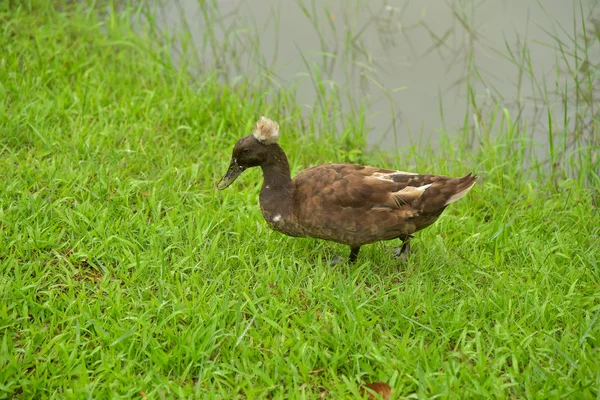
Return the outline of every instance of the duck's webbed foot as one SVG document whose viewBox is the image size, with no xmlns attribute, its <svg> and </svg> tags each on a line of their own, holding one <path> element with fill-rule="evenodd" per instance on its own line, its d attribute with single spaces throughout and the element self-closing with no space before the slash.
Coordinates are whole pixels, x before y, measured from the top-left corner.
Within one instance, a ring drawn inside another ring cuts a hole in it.
<svg viewBox="0 0 600 400">
<path fill-rule="evenodd" d="M 335 256 L 330 262 L 330 265 L 333 266 L 337 265 L 347 260 L 349 264 L 354 264 L 356 261 L 358 254 L 360 250 L 360 246 L 356 247 L 351 247 L 351 249 L 350 254 L 348 258 L 346 258 L 340 255 Z"/>
<path fill-rule="evenodd" d="M 330 260 L 330 266 L 336 266 L 343 263 L 347 261 L 347 258 L 343 256 L 339 255 L 337 255 Z"/>
</svg>

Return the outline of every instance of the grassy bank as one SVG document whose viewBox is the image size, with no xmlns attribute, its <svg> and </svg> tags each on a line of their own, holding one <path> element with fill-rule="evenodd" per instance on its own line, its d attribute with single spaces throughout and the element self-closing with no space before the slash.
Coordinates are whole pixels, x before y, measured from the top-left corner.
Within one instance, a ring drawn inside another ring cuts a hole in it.
<svg viewBox="0 0 600 400">
<path fill-rule="evenodd" d="M 122 13 L 62 4 L 58 11 L 40 0 L 14 6 L 0 5 L 0 278 L 0 398 L 81 397 L 173 398 L 195 396 L 199 398 L 315 397 L 351 398 L 363 383 L 382 380 L 394 387 L 393 397 L 437 397 L 596 398 L 600 385 L 600 227 L 597 158 L 569 159 L 574 174 L 548 172 L 542 168 L 527 169 L 528 137 L 501 108 L 493 111 L 494 124 L 482 124 L 478 150 L 471 150 L 467 130 L 447 139 L 440 152 L 408 147 L 399 158 L 363 148 L 365 131 L 360 115 L 349 120 L 342 135 L 327 130 L 327 116 L 316 111 L 303 117 L 289 90 L 255 90 L 251 85 L 224 86 L 211 74 L 190 81 L 185 61 L 173 68 L 169 46 L 162 47 L 145 31 L 134 33 L 129 23 L 140 13 L 135 7 Z M 387 242 L 364 247 L 356 266 L 330 267 L 325 257 L 347 251 L 346 247 L 307 239 L 292 239 L 268 230 L 258 208 L 259 171 L 248 171 L 228 190 L 216 193 L 214 185 L 226 169 L 233 143 L 248 131 L 261 113 L 281 122 L 282 143 L 296 172 L 308 166 L 356 156 L 364 164 L 456 175 L 478 172 L 483 178 L 465 199 L 453 205 L 434 226 L 418 234 L 413 246 L 416 251 L 406 265 L 392 259 Z"/>
</svg>

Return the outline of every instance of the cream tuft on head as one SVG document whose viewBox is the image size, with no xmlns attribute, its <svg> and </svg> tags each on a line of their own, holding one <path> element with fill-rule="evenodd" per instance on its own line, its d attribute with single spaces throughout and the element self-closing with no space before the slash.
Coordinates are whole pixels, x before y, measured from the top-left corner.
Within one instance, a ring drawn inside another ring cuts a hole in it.
<svg viewBox="0 0 600 400">
<path fill-rule="evenodd" d="M 276 143 L 279 138 L 280 133 L 279 130 L 279 125 L 274 121 L 262 116 L 257 122 L 253 130 L 253 136 L 259 141 L 264 144 L 268 145 Z"/>
</svg>

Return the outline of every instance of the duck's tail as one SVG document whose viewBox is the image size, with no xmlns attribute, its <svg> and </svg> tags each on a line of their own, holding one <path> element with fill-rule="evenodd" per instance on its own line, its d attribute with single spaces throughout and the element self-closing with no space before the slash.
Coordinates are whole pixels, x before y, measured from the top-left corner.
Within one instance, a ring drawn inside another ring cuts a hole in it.
<svg viewBox="0 0 600 400">
<path fill-rule="evenodd" d="M 470 173 L 464 177 L 447 181 L 447 184 L 453 188 L 453 194 L 446 200 L 445 205 L 448 205 L 452 203 L 457 201 L 467 194 L 470 189 L 474 186 L 478 177 L 477 175 L 473 175 Z"/>
<path fill-rule="evenodd" d="M 468 191 L 475 185 L 478 176 L 470 173 L 462 178 L 452 178 L 435 182 L 427 190 L 421 200 L 421 207 L 424 213 L 430 213 L 441 212 L 446 206 L 459 200 L 468 193 Z"/>
</svg>

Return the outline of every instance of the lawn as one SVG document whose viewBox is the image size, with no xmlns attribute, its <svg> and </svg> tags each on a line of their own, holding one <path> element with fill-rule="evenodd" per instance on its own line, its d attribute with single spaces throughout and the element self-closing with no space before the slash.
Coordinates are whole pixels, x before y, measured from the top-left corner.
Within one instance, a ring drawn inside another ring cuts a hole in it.
<svg viewBox="0 0 600 400">
<path fill-rule="evenodd" d="M 226 85 L 210 70 L 192 79 L 184 62 L 173 66 L 169 46 L 159 44 L 150 31 L 131 28 L 139 9 L 127 7 L 119 13 L 98 4 L 90 8 L 79 3 L 33 0 L 0 4 L 0 398 L 354 398 L 363 384 L 381 380 L 393 387 L 392 398 L 598 398 L 600 391 L 600 188 L 598 148 L 582 147 L 560 157 L 555 149 L 568 140 L 560 129 L 551 132 L 550 164 L 531 162 L 529 133 L 501 106 L 492 111 L 494 123 L 480 124 L 476 147 L 466 141 L 474 133 L 467 130 L 443 137 L 439 150 L 410 145 L 393 155 L 365 147 L 366 128 L 360 115 L 349 116 L 340 131 L 328 124 L 328 115 L 317 109 L 305 113 L 286 88 L 267 90 L 248 84 Z M 461 176 L 474 171 L 482 178 L 466 197 L 449 207 L 437 223 L 416 235 L 410 259 L 404 264 L 391 257 L 392 242 L 365 245 L 355 265 L 329 266 L 328 258 L 348 251 L 345 246 L 309 239 L 288 238 L 267 228 L 258 204 L 261 171 L 249 170 L 224 192 L 214 188 L 227 167 L 234 142 L 248 132 L 261 114 L 280 121 L 281 141 L 295 173 L 308 166 L 351 159 L 364 164 Z"/>
</svg>

